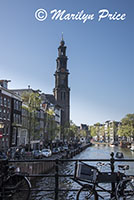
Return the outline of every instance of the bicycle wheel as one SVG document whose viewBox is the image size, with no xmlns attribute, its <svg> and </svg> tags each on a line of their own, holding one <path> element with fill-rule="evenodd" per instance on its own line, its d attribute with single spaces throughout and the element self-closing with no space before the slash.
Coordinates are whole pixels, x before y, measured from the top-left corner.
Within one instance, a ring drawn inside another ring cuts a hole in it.
<svg viewBox="0 0 134 200">
<path fill-rule="evenodd" d="M 17 174 L 19 175 L 14 175 L 9 178 L 6 183 L 5 191 L 9 191 L 10 192 L 11 200 L 28 200 L 30 196 L 30 193 L 31 185 L 29 181 L 25 176 L 21 175 Z"/>
<path fill-rule="evenodd" d="M 92 189 L 89 185 L 85 185 L 78 191 L 77 195 L 76 200 L 98 200 L 98 195 L 96 191 Z"/>
<path fill-rule="evenodd" d="M 132 200 L 134 200 L 134 179 L 129 178 L 121 181 L 120 181 L 118 185 L 117 184 L 116 192 L 116 196 L 117 200 L 129 200 L 127 199 Z"/>
</svg>

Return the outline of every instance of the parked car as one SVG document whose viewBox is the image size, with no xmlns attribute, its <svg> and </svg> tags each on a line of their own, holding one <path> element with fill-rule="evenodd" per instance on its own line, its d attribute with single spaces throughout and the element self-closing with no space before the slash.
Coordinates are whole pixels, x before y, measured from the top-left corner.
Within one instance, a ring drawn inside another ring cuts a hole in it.
<svg viewBox="0 0 134 200">
<path fill-rule="evenodd" d="M 68 150 L 68 146 L 66 145 L 64 146 L 63 147 L 64 151 L 67 151 Z"/>
<path fill-rule="evenodd" d="M 64 152 L 64 148 L 61 146 L 60 148 L 59 146 L 60 152 Z"/>
<path fill-rule="evenodd" d="M 33 158 L 37 159 L 41 159 L 42 158 L 42 154 L 40 150 L 33 150 L 32 155 L 33 153 Z"/>
<path fill-rule="evenodd" d="M 50 157 L 52 155 L 52 151 L 49 149 L 43 149 L 41 152 L 42 156 L 45 157 Z"/>
<path fill-rule="evenodd" d="M 1 150 L 0 152 L 0 159 L 8 159 L 7 155 L 3 152 Z"/>
<path fill-rule="evenodd" d="M 52 153 L 55 154 L 59 153 L 60 152 L 59 148 L 53 148 Z"/>
</svg>

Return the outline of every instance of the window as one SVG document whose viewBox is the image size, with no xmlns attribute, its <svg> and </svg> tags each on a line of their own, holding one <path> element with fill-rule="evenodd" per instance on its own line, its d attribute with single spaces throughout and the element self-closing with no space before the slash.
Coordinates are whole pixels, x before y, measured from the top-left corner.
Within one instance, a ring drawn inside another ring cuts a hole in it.
<svg viewBox="0 0 134 200">
<path fill-rule="evenodd" d="M 65 100 L 66 98 L 66 92 L 61 92 L 61 100 Z"/>
<path fill-rule="evenodd" d="M 7 100 L 5 96 L 4 101 L 4 105 L 6 108 L 7 104 Z"/>
<path fill-rule="evenodd" d="M 3 117 L 2 112 L 2 108 L 0 108 L 0 118 L 2 118 Z"/>
<path fill-rule="evenodd" d="M 3 130 L 3 135 L 7 134 L 6 133 L 6 127 L 4 127 Z"/>
<path fill-rule="evenodd" d="M 3 105 L 2 99 L 3 100 L 2 96 L 0 96 L 0 105 Z"/>
<path fill-rule="evenodd" d="M 17 110 L 18 110 L 18 101 L 14 99 L 14 109 Z"/>
<path fill-rule="evenodd" d="M 22 102 L 18 102 L 18 110 L 21 111 L 22 110 L 21 103 Z"/>
<path fill-rule="evenodd" d="M 12 145 L 14 145 L 16 142 L 16 134 L 17 132 L 15 126 L 13 129 L 12 141 Z"/>
<path fill-rule="evenodd" d="M 9 127 L 7 126 L 6 134 L 9 135 Z"/>
<path fill-rule="evenodd" d="M 10 113 L 8 109 L 7 112 L 7 119 L 10 120 Z"/>
<path fill-rule="evenodd" d="M 15 124 L 16 120 L 16 114 L 13 114 L 13 121 Z"/>
<path fill-rule="evenodd" d="M 22 116 L 18 115 L 18 123 L 21 124 L 21 117 Z"/>
<path fill-rule="evenodd" d="M 3 113 L 3 118 L 6 119 L 6 110 L 4 108 Z"/>
<path fill-rule="evenodd" d="M 16 109 L 17 111 L 19 107 L 18 102 L 16 99 Z"/>
<path fill-rule="evenodd" d="M 7 99 L 8 108 L 10 108 L 10 99 Z"/>
<path fill-rule="evenodd" d="M 64 79 L 61 79 L 61 85 L 64 85 Z"/>
</svg>

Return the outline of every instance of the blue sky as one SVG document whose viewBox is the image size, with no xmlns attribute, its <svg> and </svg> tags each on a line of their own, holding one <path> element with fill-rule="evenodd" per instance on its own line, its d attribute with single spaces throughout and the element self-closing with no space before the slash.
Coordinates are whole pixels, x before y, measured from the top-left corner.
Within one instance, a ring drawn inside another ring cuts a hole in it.
<svg viewBox="0 0 134 200">
<path fill-rule="evenodd" d="M 107 120 L 120 120 L 128 113 L 134 113 L 134 27 L 133 23 L 134 15 L 134 0 L 128 0 L 70 0 L 66 1 L 62 0 L 4 0 L 0 0 L 0 79 L 9 79 L 13 82 L 9 83 L 9 88 L 25 88 L 29 85 L 34 89 L 40 89 L 46 93 L 53 93 L 54 83 L 54 74 L 56 67 L 57 50 L 61 37 L 61 33 L 64 32 L 64 38 L 67 49 L 69 76 L 69 85 L 71 89 L 71 119 L 78 125 L 81 123 L 86 123 L 90 125 L 97 122 L 103 123 Z M 66 13 L 77 13 L 83 10 L 87 14 L 95 14 L 94 20 L 89 20 L 84 23 L 78 20 L 63 21 L 51 19 L 52 15 L 49 13 L 54 9 L 66 10 Z M 114 21 L 106 18 L 98 22 L 98 11 L 102 9 L 107 9 L 111 15 L 115 12 L 122 14 L 126 13 L 126 20 Z M 47 10 L 48 15 L 47 19 L 41 22 L 36 19 L 34 15 L 36 10 L 40 8 Z"/>
</svg>

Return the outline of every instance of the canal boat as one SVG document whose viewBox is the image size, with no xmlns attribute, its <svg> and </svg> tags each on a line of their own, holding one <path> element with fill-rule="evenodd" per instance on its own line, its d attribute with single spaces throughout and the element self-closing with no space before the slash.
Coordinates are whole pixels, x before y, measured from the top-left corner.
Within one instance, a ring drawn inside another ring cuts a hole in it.
<svg viewBox="0 0 134 200">
<path fill-rule="evenodd" d="M 122 152 L 117 152 L 115 156 L 117 158 L 124 158 L 124 156 Z"/>
<path fill-rule="evenodd" d="M 115 145 L 116 144 L 112 143 L 111 142 L 110 147 L 115 147 Z"/>
</svg>

